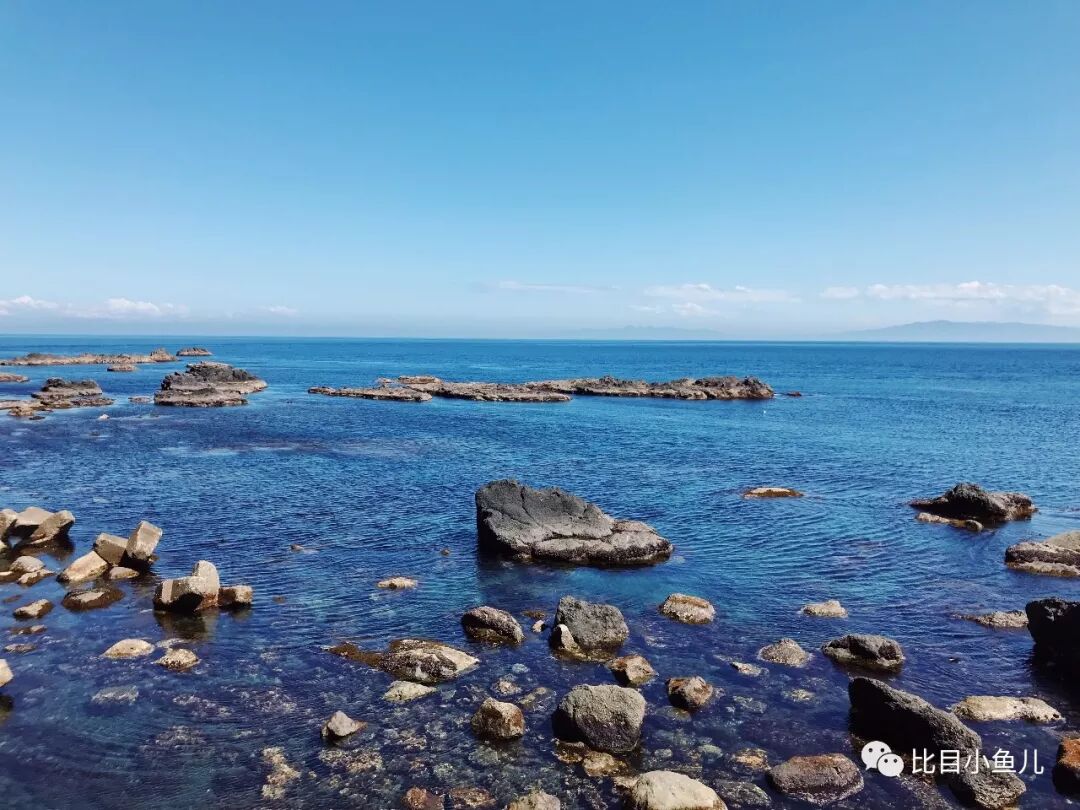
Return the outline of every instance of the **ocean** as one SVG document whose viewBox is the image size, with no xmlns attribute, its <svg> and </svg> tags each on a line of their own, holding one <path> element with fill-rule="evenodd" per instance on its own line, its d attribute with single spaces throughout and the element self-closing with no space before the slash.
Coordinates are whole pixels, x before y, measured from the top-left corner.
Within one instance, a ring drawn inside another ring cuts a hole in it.
<svg viewBox="0 0 1080 810">
<path fill-rule="evenodd" d="M 115 406 L 59 412 L 32 423 L 0 415 L 0 506 L 72 510 L 75 555 L 86 551 L 99 531 L 125 535 L 143 518 L 165 529 L 152 579 L 120 583 L 125 598 L 106 609 L 74 614 L 59 606 L 65 587 L 50 579 L 31 587 L 0 585 L 0 632 L 15 626 L 10 609 L 39 597 L 56 602 L 43 636 L 10 639 L 39 645 L 27 654 L 1 653 L 15 673 L 0 712 L 0 804 L 7 808 L 232 807 L 397 807 L 406 788 L 483 787 L 500 806 L 540 785 L 574 808 L 619 807 L 613 783 L 556 760 L 549 715 L 558 699 L 577 683 L 615 683 L 603 664 L 559 661 L 520 612 L 553 609 L 563 594 L 617 605 L 631 628 L 623 653 L 641 652 L 661 675 L 641 690 L 649 705 L 642 745 L 625 763 L 629 770 L 682 769 L 709 784 L 738 778 L 770 790 L 763 774 L 745 770 L 732 755 L 760 747 L 774 764 L 796 754 L 842 752 L 859 761 L 848 730 L 847 672 L 817 652 L 823 642 L 849 632 L 881 633 L 902 643 L 908 663 L 891 682 L 944 708 L 969 695 L 1032 695 L 1044 698 L 1067 717 L 1061 725 L 976 724 L 987 750 L 1037 753 L 1044 775 L 1026 774 L 1025 807 L 1065 807 L 1049 781 L 1059 734 L 1080 724 L 1076 693 L 1033 664 L 1027 631 L 991 631 L 954 615 L 1017 608 L 1043 595 L 1080 599 L 1080 582 L 1014 573 L 1002 564 L 1006 546 L 1080 526 L 1080 347 L 1050 346 L 188 338 L 0 337 L 0 354 L 136 351 L 206 344 L 219 360 L 250 370 L 270 383 L 243 408 L 171 409 L 128 403 L 128 396 L 151 394 L 175 364 L 148 365 L 131 374 L 106 373 L 104 366 L 16 369 L 32 376 L 28 384 L 0 384 L 0 398 L 36 390 L 47 376 L 98 379 Z M 610 570 L 525 565 L 477 557 L 473 495 L 478 487 L 499 477 L 565 488 L 618 517 L 645 520 L 676 545 L 672 560 L 646 569 Z M 609 374 L 654 380 L 723 374 L 752 375 L 800 398 L 731 402 L 576 397 L 568 403 L 375 402 L 308 395 L 310 385 L 368 385 L 377 377 L 423 373 L 459 380 L 516 381 Z M 343 639 L 376 650 L 398 637 L 434 637 L 475 653 L 482 664 L 424 699 L 398 706 L 381 700 L 391 677 L 325 651 Z M 1034 518 L 980 533 L 917 523 L 908 500 L 940 493 L 960 481 L 1031 494 L 1040 510 Z M 248 583 L 256 589 L 253 609 L 180 620 L 151 610 L 155 578 L 185 575 L 200 558 L 215 562 L 225 583 Z M 472 737 L 469 716 L 503 678 L 517 700 L 540 687 L 521 742 L 493 747 Z M 110 644 L 127 637 L 185 640 L 202 661 L 191 673 L 172 673 L 144 659 L 116 662 L 99 657 Z M 467 641 L 458 622 L 463 611 L 483 603 L 518 614 L 528 637 L 520 648 L 490 648 Z M 865 789 L 840 807 L 925 807 L 937 790 L 867 772 Z M 785 636 L 816 654 L 804 670 L 770 665 L 762 678 L 742 676 L 730 666 Z M 699 674 L 724 693 L 691 717 L 669 706 L 664 679 Z M 706 597 L 717 607 L 717 620 L 701 628 L 671 622 L 656 608 L 675 591 Z M 278 798 L 263 799 L 268 747 L 277 747 L 299 774 Z M 318 729 L 338 708 L 369 725 L 338 749 L 325 746 Z M 848 620 L 800 616 L 802 604 L 831 598 L 845 604 Z M 804 498 L 755 501 L 740 495 L 759 484 L 796 487 Z M 95 703 L 100 689 L 137 686 L 134 703 Z M 415 591 L 378 591 L 375 581 L 396 574 L 420 580 Z"/>
</svg>

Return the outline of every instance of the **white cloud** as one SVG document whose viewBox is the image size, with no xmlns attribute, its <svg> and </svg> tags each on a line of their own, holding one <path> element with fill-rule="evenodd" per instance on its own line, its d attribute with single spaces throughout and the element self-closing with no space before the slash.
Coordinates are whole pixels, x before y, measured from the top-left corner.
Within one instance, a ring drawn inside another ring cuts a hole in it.
<svg viewBox="0 0 1080 810">
<path fill-rule="evenodd" d="M 821 295 L 826 298 L 847 299 L 861 298 L 887 302 L 909 302 L 963 309 L 974 308 L 1020 312 L 1039 312 L 1054 316 L 1080 314 L 1080 290 L 1056 284 L 1042 285 L 1005 284 L 993 282 L 969 281 L 958 283 L 919 284 L 873 284 L 861 291 L 855 288 L 828 288 Z"/>
<path fill-rule="evenodd" d="M 45 300 L 33 298 L 27 295 L 23 295 L 12 299 L 6 300 L 0 299 L 0 315 L 9 315 L 14 312 L 23 311 L 29 311 L 56 310 L 61 306 L 57 303 Z"/>
<path fill-rule="evenodd" d="M 617 290 L 617 287 L 608 286 L 538 283 L 532 283 L 509 280 L 496 282 L 494 288 L 501 291 L 532 293 L 587 294 L 594 293 L 612 292 Z"/>
<path fill-rule="evenodd" d="M 266 311 L 271 314 L 284 317 L 293 317 L 298 314 L 298 310 L 294 308 L 282 305 L 274 305 L 262 308 Z"/>
<path fill-rule="evenodd" d="M 80 316 L 92 318 L 112 318 L 116 319 L 131 318 L 143 318 L 158 319 L 172 316 L 177 317 L 183 317 L 187 315 L 187 308 L 169 303 L 158 304 L 153 302 L 132 300 L 123 297 L 106 299 L 104 308 L 91 307 Z"/>
<path fill-rule="evenodd" d="M 689 302 L 769 303 L 794 303 L 800 300 L 787 290 L 767 288 L 755 288 L 739 285 L 729 288 L 718 288 L 706 283 L 688 283 L 677 285 L 665 285 L 653 286 L 645 289 L 645 295 L 652 297 L 677 298 Z"/>
<path fill-rule="evenodd" d="M 677 314 L 683 317 L 700 317 L 712 315 L 717 313 L 704 307 L 696 302 L 684 302 L 671 305 L 672 310 Z"/>
<path fill-rule="evenodd" d="M 833 300 L 849 300 L 857 298 L 862 294 L 859 288 L 851 286 L 836 286 L 827 288 L 820 294 L 822 298 Z"/>
</svg>

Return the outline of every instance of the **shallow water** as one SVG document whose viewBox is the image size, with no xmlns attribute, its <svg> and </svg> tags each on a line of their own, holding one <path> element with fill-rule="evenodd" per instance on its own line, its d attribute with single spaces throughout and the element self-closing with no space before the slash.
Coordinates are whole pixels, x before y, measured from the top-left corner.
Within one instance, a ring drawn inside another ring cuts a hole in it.
<svg viewBox="0 0 1080 810">
<path fill-rule="evenodd" d="M 156 574 L 182 576 L 201 557 L 216 562 L 224 581 L 252 583 L 257 601 L 251 612 L 166 621 L 150 610 L 154 582 L 122 583 L 125 599 L 104 610 L 75 615 L 58 606 L 64 588 L 51 579 L 34 586 L 0 585 L 0 597 L 19 596 L 0 616 L 0 629 L 14 626 L 9 609 L 38 597 L 58 603 L 34 652 L 4 655 L 17 675 L 4 691 L 13 704 L 0 718 L 0 796 L 9 808 L 179 807 L 207 801 L 235 806 L 393 807 L 406 787 L 484 786 L 503 804 L 538 783 L 574 807 L 618 807 L 610 780 L 594 779 L 554 758 L 549 718 L 553 702 L 575 683 L 612 683 L 604 666 L 559 662 L 536 634 L 515 650 L 484 648 L 464 640 L 457 620 L 472 605 L 551 610 L 564 593 L 619 605 L 633 632 L 623 651 L 646 654 L 662 676 L 642 689 L 650 705 L 643 744 L 631 767 L 684 769 L 705 781 L 743 777 L 765 787 L 762 775 L 741 773 L 729 755 L 745 747 L 764 747 L 773 762 L 797 753 L 851 752 L 845 673 L 819 654 L 802 671 L 773 666 L 761 680 L 739 676 L 728 660 L 753 661 L 758 647 L 789 635 L 809 649 L 846 632 L 881 632 L 902 642 L 909 662 L 894 682 L 944 707 L 969 694 L 1041 695 L 1068 716 L 1065 726 L 979 725 L 986 749 L 1037 750 L 1047 772 L 1028 781 L 1024 807 L 1062 807 L 1049 775 L 1060 730 L 1080 725 L 1080 700 L 1032 665 L 1028 633 L 990 630 L 951 618 L 954 613 L 1016 608 L 1041 595 L 1080 598 L 1080 583 L 1012 573 L 1001 562 L 1008 544 L 1080 526 L 1080 348 L 1045 347 L 201 339 L 168 339 L 167 347 L 209 342 L 218 359 L 252 370 L 271 384 L 242 409 L 187 410 L 128 404 L 128 395 L 151 393 L 171 366 L 145 366 L 133 374 L 110 374 L 103 367 L 29 368 L 30 384 L 0 384 L 0 396 L 37 389 L 45 376 L 94 377 L 118 400 L 102 422 L 97 408 L 59 413 L 32 424 L 0 417 L 0 505 L 72 509 L 79 521 L 71 534 L 81 554 L 100 530 L 126 535 L 140 518 L 165 528 Z M 677 545 L 671 562 L 643 570 L 558 569 L 477 559 L 472 495 L 477 486 L 500 476 L 567 488 L 615 515 L 646 520 Z M 519 380 L 604 374 L 655 379 L 725 373 L 758 375 L 780 391 L 801 390 L 806 396 L 763 402 L 689 402 L 578 397 L 564 404 L 387 403 L 309 396 L 307 386 L 368 384 L 377 376 L 430 372 L 452 379 Z M 374 648 L 403 635 L 436 637 L 475 652 L 482 665 L 419 702 L 393 708 L 380 699 L 391 678 L 323 651 L 343 638 Z M 1030 493 L 1041 508 L 1036 518 L 977 535 L 915 522 L 907 499 L 939 492 L 960 479 Z M 520 743 L 494 748 L 473 740 L 467 718 L 497 680 L 512 677 L 524 694 L 542 684 L 555 692 L 527 715 L 528 733 Z M 150 661 L 104 661 L 99 654 L 116 640 L 188 638 L 203 663 L 190 674 L 168 673 Z M 149 350 L 161 340 L 0 338 L 0 357 L 31 351 Z M 699 673 L 726 693 L 691 718 L 668 707 L 663 678 Z M 841 806 L 875 808 L 929 806 L 909 784 L 870 773 L 865 790 Z M 719 618 L 708 627 L 686 627 L 660 617 L 655 608 L 672 590 L 702 595 L 716 604 Z M 276 745 L 302 774 L 275 802 L 259 796 L 268 769 L 259 752 Z M 318 738 L 321 722 L 338 708 L 370 724 L 335 753 Z M 809 493 L 799 500 L 745 501 L 739 492 L 763 484 L 794 486 Z M 802 603 L 840 598 L 852 617 L 839 621 L 801 617 Z M 134 685 L 140 688 L 135 703 L 103 706 L 90 700 L 102 687 Z M 411 592 L 377 592 L 373 582 L 393 574 L 415 576 L 422 584 Z M 809 704 L 784 696 L 794 688 L 815 693 Z"/>
</svg>

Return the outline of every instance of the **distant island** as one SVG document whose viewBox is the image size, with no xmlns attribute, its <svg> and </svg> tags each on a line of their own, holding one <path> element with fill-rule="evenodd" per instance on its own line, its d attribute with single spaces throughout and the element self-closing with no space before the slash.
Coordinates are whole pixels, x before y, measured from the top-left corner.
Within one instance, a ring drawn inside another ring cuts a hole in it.
<svg viewBox="0 0 1080 810">
<path fill-rule="evenodd" d="M 1080 328 L 1073 327 L 1015 322 L 960 322 L 944 320 L 918 322 L 845 333 L 836 337 L 844 340 L 918 342 L 988 342 L 1011 343 L 1069 343 L 1080 342 Z"/>
</svg>

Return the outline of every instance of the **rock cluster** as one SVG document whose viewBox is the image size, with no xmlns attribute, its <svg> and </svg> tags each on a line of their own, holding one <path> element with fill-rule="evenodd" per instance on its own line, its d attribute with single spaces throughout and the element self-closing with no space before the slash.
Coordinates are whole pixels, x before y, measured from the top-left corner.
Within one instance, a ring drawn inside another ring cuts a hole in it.
<svg viewBox="0 0 1080 810">
<path fill-rule="evenodd" d="M 8 543 L 16 549 L 44 546 L 54 542 L 67 542 L 68 532 L 75 522 L 75 516 L 69 511 L 50 512 L 39 507 L 32 506 L 17 512 L 11 509 L 0 510 L 0 542 Z"/>
<path fill-rule="evenodd" d="M 182 613 L 194 613 L 214 607 L 229 608 L 239 608 L 248 607 L 252 604 L 253 592 L 249 585 L 221 586 L 217 567 L 205 560 L 199 560 L 189 576 L 161 581 L 155 591 L 154 604 L 156 609 Z"/>
<path fill-rule="evenodd" d="M 427 375 L 399 376 L 398 381 L 403 387 L 426 394 L 430 397 L 490 402 L 528 402 L 537 403 L 569 401 L 570 397 L 562 393 L 533 389 L 523 384 L 483 382 L 451 382 Z"/>
<path fill-rule="evenodd" d="M 996 525 L 1008 521 L 1028 518 L 1037 511 L 1030 497 L 1022 493 L 1010 492 L 990 492 L 973 483 L 959 483 L 940 496 L 912 501 L 910 505 L 921 511 L 944 518 L 965 521 L 974 521 L 982 525 Z"/>
<path fill-rule="evenodd" d="M 858 676 L 849 683 L 852 730 L 869 740 L 880 740 L 896 751 L 928 750 L 933 751 L 948 750 L 961 752 L 961 768 L 959 774 L 938 774 L 962 802 L 991 810 L 1013 806 L 1026 789 L 1024 783 L 1013 773 L 995 772 L 977 759 L 983 747 L 980 736 L 962 723 L 954 714 L 936 708 L 918 696 L 895 689 L 877 680 Z"/>
<path fill-rule="evenodd" d="M 58 577 L 61 582 L 76 583 L 95 579 L 111 574 L 114 569 L 125 569 L 116 578 L 125 578 L 128 569 L 137 573 L 146 571 L 156 559 L 155 552 L 163 533 L 161 529 L 146 521 L 141 521 L 127 538 L 102 532 L 95 540 L 93 549 L 69 564 Z"/>
<path fill-rule="evenodd" d="M 1028 573 L 1062 577 L 1080 577 L 1080 531 L 1073 530 L 1055 535 L 1045 540 L 1036 542 L 1024 542 L 1008 547 L 1005 553 L 1005 563 L 1010 568 Z"/>
<path fill-rule="evenodd" d="M 117 355 L 84 353 L 77 355 L 60 355 L 34 352 L 19 357 L 0 359 L 0 366 L 33 366 L 95 365 L 138 364 L 172 362 L 177 358 L 162 347 L 147 354 L 121 354 Z"/>
<path fill-rule="evenodd" d="M 246 395 L 265 389 L 268 384 L 246 370 L 233 367 L 227 364 L 212 362 L 190 363 L 185 372 L 174 372 L 163 379 L 160 389 L 154 396 L 155 404 L 165 406 L 206 407 L 239 406 L 247 404 Z"/>
<path fill-rule="evenodd" d="M 478 541 L 480 550 L 523 561 L 602 566 L 627 566 L 649 564 L 667 560 L 674 547 L 645 523 L 613 519 L 594 504 L 557 488 L 536 489 L 511 480 L 501 480 L 486 484 L 475 495 Z"/>
</svg>

